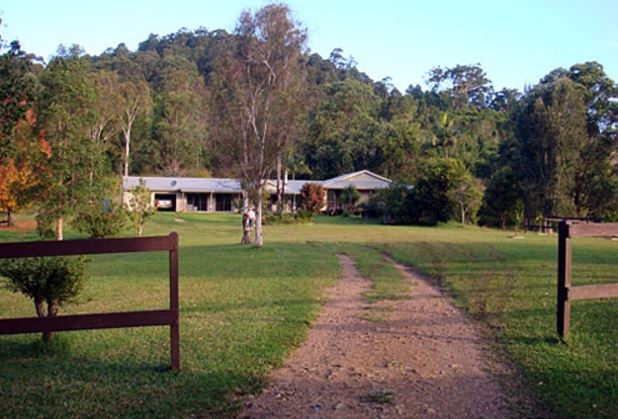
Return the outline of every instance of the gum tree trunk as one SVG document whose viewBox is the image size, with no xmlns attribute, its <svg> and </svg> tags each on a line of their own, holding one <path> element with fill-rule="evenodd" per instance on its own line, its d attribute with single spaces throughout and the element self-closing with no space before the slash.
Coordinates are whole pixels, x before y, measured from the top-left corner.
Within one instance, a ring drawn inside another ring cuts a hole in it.
<svg viewBox="0 0 618 419">
<path fill-rule="evenodd" d="M 260 189 L 257 198 L 256 218 L 255 223 L 255 246 L 259 248 L 263 247 L 264 241 L 263 243 L 262 222 L 262 210 L 263 202 L 262 191 L 260 187 Z"/>
</svg>

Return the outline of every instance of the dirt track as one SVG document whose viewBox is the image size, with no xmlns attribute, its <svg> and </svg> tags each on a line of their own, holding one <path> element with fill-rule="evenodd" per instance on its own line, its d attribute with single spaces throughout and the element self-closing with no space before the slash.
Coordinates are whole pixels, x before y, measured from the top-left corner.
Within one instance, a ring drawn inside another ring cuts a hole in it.
<svg viewBox="0 0 618 419">
<path fill-rule="evenodd" d="M 369 312 L 361 294 L 370 287 L 370 282 L 360 276 L 351 259 L 340 255 L 343 272 L 342 279 L 331 290 L 330 297 L 301 347 L 294 351 L 283 367 L 274 372 L 271 385 L 259 396 L 248 398 L 240 418 L 498 418 L 517 416 L 508 408 L 529 401 L 506 397 L 503 385 L 509 379 L 511 369 L 495 361 L 490 342 L 462 312 L 454 307 L 442 293 L 428 281 L 400 265 L 396 265 L 411 283 L 411 299 L 381 303 L 381 311 L 374 305 Z M 382 313 L 382 317 L 367 319 L 369 313 Z"/>
</svg>

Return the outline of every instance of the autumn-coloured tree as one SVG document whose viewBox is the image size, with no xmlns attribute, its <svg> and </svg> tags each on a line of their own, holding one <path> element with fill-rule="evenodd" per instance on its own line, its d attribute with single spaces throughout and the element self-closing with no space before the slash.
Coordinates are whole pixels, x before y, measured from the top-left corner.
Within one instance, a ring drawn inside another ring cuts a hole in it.
<svg viewBox="0 0 618 419">
<path fill-rule="evenodd" d="M 32 109 L 28 109 L 23 119 L 17 122 L 12 134 L 13 140 L 12 144 L 13 152 L 11 157 L 5 159 L 4 163 L 0 167 L 0 211 L 6 212 L 9 226 L 13 224 L 12 217 L 13 213 L 31 202 L 38 187 L 44 183 L 47 163 L 52 154 L 48 142 L 35 132 L 36 118 Z"/>
<path fill-rule="evenodd" d="M 12 215 L 19 207 L 23 203 L 21 191 L 31 187 L 31 183 L 33 178 L 32 173 L 29 168 L 16 166 L 14 160 L 10 159 L 5 166 L 0 166 L 0 211 L 7 212 L 7 225 L 11 226 L 13 224 Z"/>
</svg>

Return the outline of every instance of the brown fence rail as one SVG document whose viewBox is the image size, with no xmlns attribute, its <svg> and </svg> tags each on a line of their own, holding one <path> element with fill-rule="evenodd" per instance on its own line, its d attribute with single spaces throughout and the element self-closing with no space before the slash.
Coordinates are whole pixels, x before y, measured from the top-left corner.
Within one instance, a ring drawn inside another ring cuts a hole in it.
<svg viewBox="0 0 618 419">
<path fill-rule="evenodd" d="M 559 222 L 558 230 L 559 234 L 558 253 L 558 275 L 557 298 L 557 320 L 556 327 L 558 335 L 562 338 L 569 334 L 570 321 L 571 301 L 592 299 L 613 298 L 618 297 L 618 283 L 581 286 L 572 286 L 571 282 L 572 248 L 571 238 L 576 236 L 585 237 L 618 237 L 618 223 L 580 223 L 576 221 L 563 220 Z"/>
<path fill-rule="evenodd" d="M 180 369 L 179 328 L 179 289 L 178 234 L 173 232 L 166 236 L 131 238 L 99 239 L 5 243 L 0 243 L 0 259 L 51 256 L 84 255 L 91 254 L 167 251 L 169 255 L 169 309 L 125 312 L 70 315 L 42 318 L 18 318 L 0 319 L 0 335 L 10 334 L 48 332 L 77 330 L 154 326 L 170 326 L 170 340 L 171 368 L 176 371 Z"/>
</svg>

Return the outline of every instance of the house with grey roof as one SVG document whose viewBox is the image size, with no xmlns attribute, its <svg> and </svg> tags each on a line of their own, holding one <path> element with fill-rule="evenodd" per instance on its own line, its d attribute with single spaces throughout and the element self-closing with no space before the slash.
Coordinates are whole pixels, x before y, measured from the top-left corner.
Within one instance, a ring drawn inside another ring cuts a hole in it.
<svg viewBox="0 0 618 419">
<path fill-rule="evenodd" d="M 242 189 L 238 180 L 229 178 L 198 178 L 176 177 L 150 177 L 128 176 L 123 179 L 123 189 L 125 194 L 129 194 L 132 188 L 138 185 L 142 178 L 146 186 L 151 192 L 151 200 L 159 211 L 190 212 L 197 211 L 203 212 L 238 211 L 242 205 Z M 361 202 L 367 201 L 373 193 L 390 185 L 391 180 L 366 170 L 342 175 L 325 181 L 303 180 L 285 180 L 283 187 L 286 200 L 288 204 L 288 210 L 295 211 L 300 202 L 300 193 L 303 186 L 307 183 L 317 183 L 322 185 L 327 193 L 324 212 L 335 213 L 343 208 L 340 198 L 341 191 L 353 185 L 361 196 Z M 276 200 L 276 181 L 270 180 L 266 182 L 265 188 L 273 197 L 272 201 Z"/>
<path fill-rule="evenodd" d="M 326 207 L 325 211 L 328 213 L 336 213 L 343 210 L 343 204 L 341 200 L 341 192 L 345 189 L 354 186 L 360 195 L 360 203 L 367 202 L 372 195 L 379 189 L 387 188 L 391 183 L 390 179 L 380 176 L 368 170 L 363 170 L 357 172 L 346 174 L 324 181 L 320 182 L 326 191 Z"/>
</svg>

